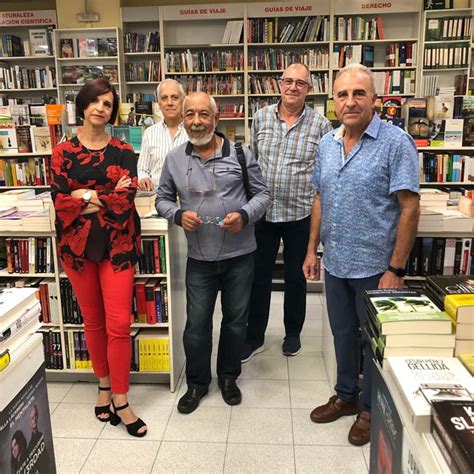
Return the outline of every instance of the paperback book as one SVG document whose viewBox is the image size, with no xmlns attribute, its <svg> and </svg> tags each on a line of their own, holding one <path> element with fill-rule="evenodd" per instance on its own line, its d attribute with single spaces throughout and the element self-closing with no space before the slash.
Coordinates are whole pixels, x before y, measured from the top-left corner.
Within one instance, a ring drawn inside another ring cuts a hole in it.
<svg viewBox="0 0 474 474">
<path fill-rule="evenodd" d="M 433 303 L 430 298 L 418 290 L 414 289 L 392 290 L 369 290 L 365 292 L 365 299 L 368 311 L 368 315 L 377 330 L 378 335 L 423 333 L 444 334 L 451 332 L 451 319 Z"/>
<path fill-rule="evenodd" d="M 445 456 L 450 456 L 447 460 L 448 464 L 453 464 L 449 461 L 453 461 L 461 473 L 474 472 L 474 401 L 445 401 L 433 402 L 433 410 L 432 431 L 438 434 L 439 439 L 446 449 L 442 451 Z"/>
<path fill-rule="evenodd" d="M 458 359 L 446 357 L 389 357 L 387 360 L 387 367 L 391 372 L 403 399 L 410 413 L 412 423 L 416 431 L 421 432 L 426 432 L 430 430 L 431 406 L 429 402 L 425 397 L 421 388 L 422 384 L 454 384 L 462 386 L 470 394 L 474 393 L 474 383 L 472 378 Z"/>
</svg>

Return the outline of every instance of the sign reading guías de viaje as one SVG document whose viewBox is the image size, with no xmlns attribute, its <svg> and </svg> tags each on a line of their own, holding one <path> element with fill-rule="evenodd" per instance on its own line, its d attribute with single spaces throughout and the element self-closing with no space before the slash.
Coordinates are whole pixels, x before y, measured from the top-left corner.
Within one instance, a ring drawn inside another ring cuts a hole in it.
<svg viewBox="0 0 474 474">
<path fill-rule="evenodd" d="M 317 1 L 287 2 L 247 3 L 247 13 L 249 18 L 256 17 L 280 17 L 303 16 L 330 15 L 330 4 L 329 0 L 319 0 Z"/>
<path fill-rule="evenodd" d="M 33 10 L 31 11 L 20 11 L 0 12 L 0 27 L 29 26 L 56 25 L 56 14 L 54 10 Z"/>
<path fill-rule="evenodd" d="M 420 8 L 419 2 L 412 0 L 378 0 L 380 1 L 372 0 L 335 0 L 335 15 L 368 14 L 399 13 L 412 12 L 418 12 Z"/>
<path fill-rule="evenodd" d="M 202 4 L 200 5 L 191 5 L 165 6 L 163 16 L 165 21 L 194 20 L 224 19 L 241 18 L 243 17 L 243 4 Z"/>
</svg>

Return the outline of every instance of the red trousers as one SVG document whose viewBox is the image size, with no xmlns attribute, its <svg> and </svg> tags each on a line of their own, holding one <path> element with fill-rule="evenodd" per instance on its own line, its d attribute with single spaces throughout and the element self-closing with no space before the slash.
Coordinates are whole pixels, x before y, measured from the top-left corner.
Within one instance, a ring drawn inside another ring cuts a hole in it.
<svg viewBox="0 0 474 474">
<path fill-rule="evenodd" d="M 100 378 L 110 375 L 112 392 L 119 394 L 126 394 L 129 389 L 129 382 L 131 347 L 130 329 L 134 274 L 134 268 L 115 273 L 109 259 L 96 263 L 86 260 L 83 270 L 79 272 L 63 264 L 64 269 L 71 283 L 79 304 L 84 321 L 86 343 L 91 359 L 95 375 Z"/>
</svg>

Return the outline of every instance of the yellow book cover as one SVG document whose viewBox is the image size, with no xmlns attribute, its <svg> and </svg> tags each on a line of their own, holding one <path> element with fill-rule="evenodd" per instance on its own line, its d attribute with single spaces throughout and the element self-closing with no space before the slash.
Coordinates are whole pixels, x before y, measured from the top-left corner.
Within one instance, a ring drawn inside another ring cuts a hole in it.
<svg viewBox="0 0 474 474">
<path fill-rule="evenodd" d="M 469 372 L 470 374 L 474 376 L 474 354 L 468 354 L 464 353 L 459 355 L 459 359 L 463 364 Z"/>
<path fill-rule="evenodd" d="M 169 338 L 167 338 L 169 337 L 163 338 L 163 371 L 165 372 L 169 372 L 170 370 L 170 364 L 169 343 Z"/>
<path fill-rule="evenodd" d="M 145 340 L 140 339 L 138 344 L 139 348 L 139 368 L 140 372 L 144 372 L 147 371 L 147 362 L 145 344 Z"/>
<path fill-rule="evenodd" d="M 451 318 L 458 322 L 474 322 L 474 294 L 452 294 L 444 297 L 445 310 Z"/>
</svg>

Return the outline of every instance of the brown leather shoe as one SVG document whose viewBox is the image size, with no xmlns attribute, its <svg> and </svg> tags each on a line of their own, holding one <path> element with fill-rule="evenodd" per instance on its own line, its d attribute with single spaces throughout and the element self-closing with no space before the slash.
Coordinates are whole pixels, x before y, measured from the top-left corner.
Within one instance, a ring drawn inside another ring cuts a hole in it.
<svg viewBox="0 0 474 474">
<path fill-rule="evenodd" d="M 353 415 L 359 413 L 359 409 L 356 403 L 350 403 L 341 399 L 336 395 L 330 397 L 329 401 L 324 405 L 318 406 L 311 412 L 310 417 L 313 422 L 318 423 L 327 423 L 335 421 L 342 416 Z"/>
<path fill-rule="evenodd" d="M 351 428 L 348 435 L 348 441 L 352 444 L 357 446 L 361 446 L 369 442 L 370 440 L 371 414 L 370 412 L 363 410 L 358 416 Z"/>
</svg>

